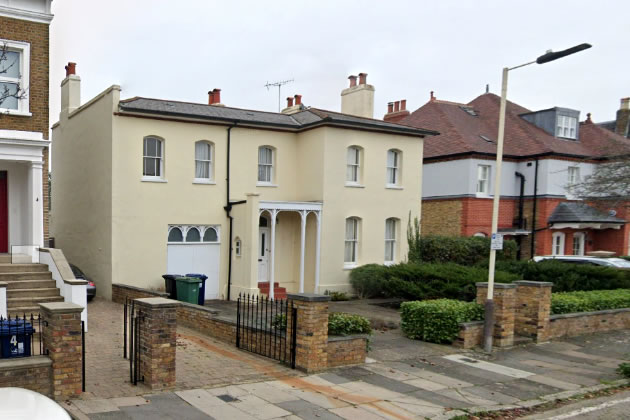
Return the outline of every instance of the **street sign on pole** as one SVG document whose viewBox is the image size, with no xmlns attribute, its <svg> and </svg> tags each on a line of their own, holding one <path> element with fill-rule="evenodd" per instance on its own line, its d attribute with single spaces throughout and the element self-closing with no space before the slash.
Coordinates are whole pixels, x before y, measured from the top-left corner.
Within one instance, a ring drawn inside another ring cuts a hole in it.
<svg viewBox="0 0 630 420">
<path fill-rule="evenodd" d="M 491 250 L 502 250 L 503 248 L 503 235 L 499 233 L 493 233 L 491 239 Z"/>
</svg>

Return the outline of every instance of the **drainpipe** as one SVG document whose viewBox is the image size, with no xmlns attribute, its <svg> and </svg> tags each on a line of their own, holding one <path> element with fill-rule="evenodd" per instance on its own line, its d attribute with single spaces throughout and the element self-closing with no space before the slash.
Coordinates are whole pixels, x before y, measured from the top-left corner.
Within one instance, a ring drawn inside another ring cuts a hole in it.
<svg viewBox="0 0 630 420">
<path fill-rule="evenodd" d="M 515 172 L 515 176 L 520 177 L 520 190 L 518 210 L 518 229 L 523 229 L 523 214 L 524 198 L 525 176 L 519 172 Z M 517 259 L 520 260 L 521 258 L 521 252 L 522 236 L 518 235 L 517 238 L 518 246 L 517 255 Z"/>
<path fill-rule="evenodd" d="M 531 232 L 531 244 L 530 255 L 532 259 L 535 254 L 535 245 L 536 223 L 537 196 L 538 171 L 539 164 L 539 160 L 537 158 L 535 161 L 535 171 L 534 184 L 533 207 L 532 221 Z"/>
</svg>

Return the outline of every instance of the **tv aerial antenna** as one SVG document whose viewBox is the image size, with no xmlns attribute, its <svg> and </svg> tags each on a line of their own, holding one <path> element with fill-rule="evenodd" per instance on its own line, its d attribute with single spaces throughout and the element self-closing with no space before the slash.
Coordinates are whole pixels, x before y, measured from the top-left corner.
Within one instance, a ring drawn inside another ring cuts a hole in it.
<svg viewBox="0 0 630 420">
<path fill-rule="evenodd" d="M 278 89 L 278 112 L 280 112 L 281 108 L 281 90 L 282 86 L 292 82 L 295 80 L 293 79 L 288 79 L 290 80 L 285 80 L 281 81 L 273 82 L 272 83 L 268 82 L 264 85 L 268 90 L 272 87 L 277 87 Z"/>
</svg>

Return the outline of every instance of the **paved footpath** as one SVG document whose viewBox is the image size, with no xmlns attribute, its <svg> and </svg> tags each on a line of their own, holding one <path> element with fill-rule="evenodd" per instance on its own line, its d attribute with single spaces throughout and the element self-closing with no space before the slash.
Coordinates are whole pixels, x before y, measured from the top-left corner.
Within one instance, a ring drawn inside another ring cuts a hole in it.
<svg viewBox="0 0 630 420">
<path fill-rule="evenodd" d="M 532 405 L 605 387 L 621 379 L 615 372 L 616 365 L 630 358 L 630 331 L 600 334 L 537 345 L 529 345 L 497 352 L 490 357 L 474 352 L 451 352 L 449 347 L 428 345 L 404 339 L 392 332 L 375 338 L 378 348 L 369 355 L 378 358 L 365 365 L 338 369 L 315 375 L 303 376 L 278 376 L 273 380 L 217 387 L 211 385 L 188 390 L 147 395 L 107 399 L 75 400 L 67 407 L 78 419 L 244 419 L 358 419 L 362 420 L 385 419 L 447 418 L 468 412 Z"/>
</svg>

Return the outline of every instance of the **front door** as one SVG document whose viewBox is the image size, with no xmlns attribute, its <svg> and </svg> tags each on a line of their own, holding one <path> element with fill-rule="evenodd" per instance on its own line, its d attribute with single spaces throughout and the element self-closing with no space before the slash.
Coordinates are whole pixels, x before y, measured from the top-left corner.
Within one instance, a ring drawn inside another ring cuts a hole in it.
<svg viewBox="0 0 630 420">
<path fill-rule="evenodd" d="M 8 233 L 9 229 L 8 218 L 8 196 L 7 175 L 7 171 L 0 171 L 0 253 L 8 253 Z"/>
<path fill-rule="evenodd" d="M 268 282 L 268 270 L 269 245 L 269 227 L 260 227 L 259 230 L 258 263 L 258 282 Z"/>
</svg>

